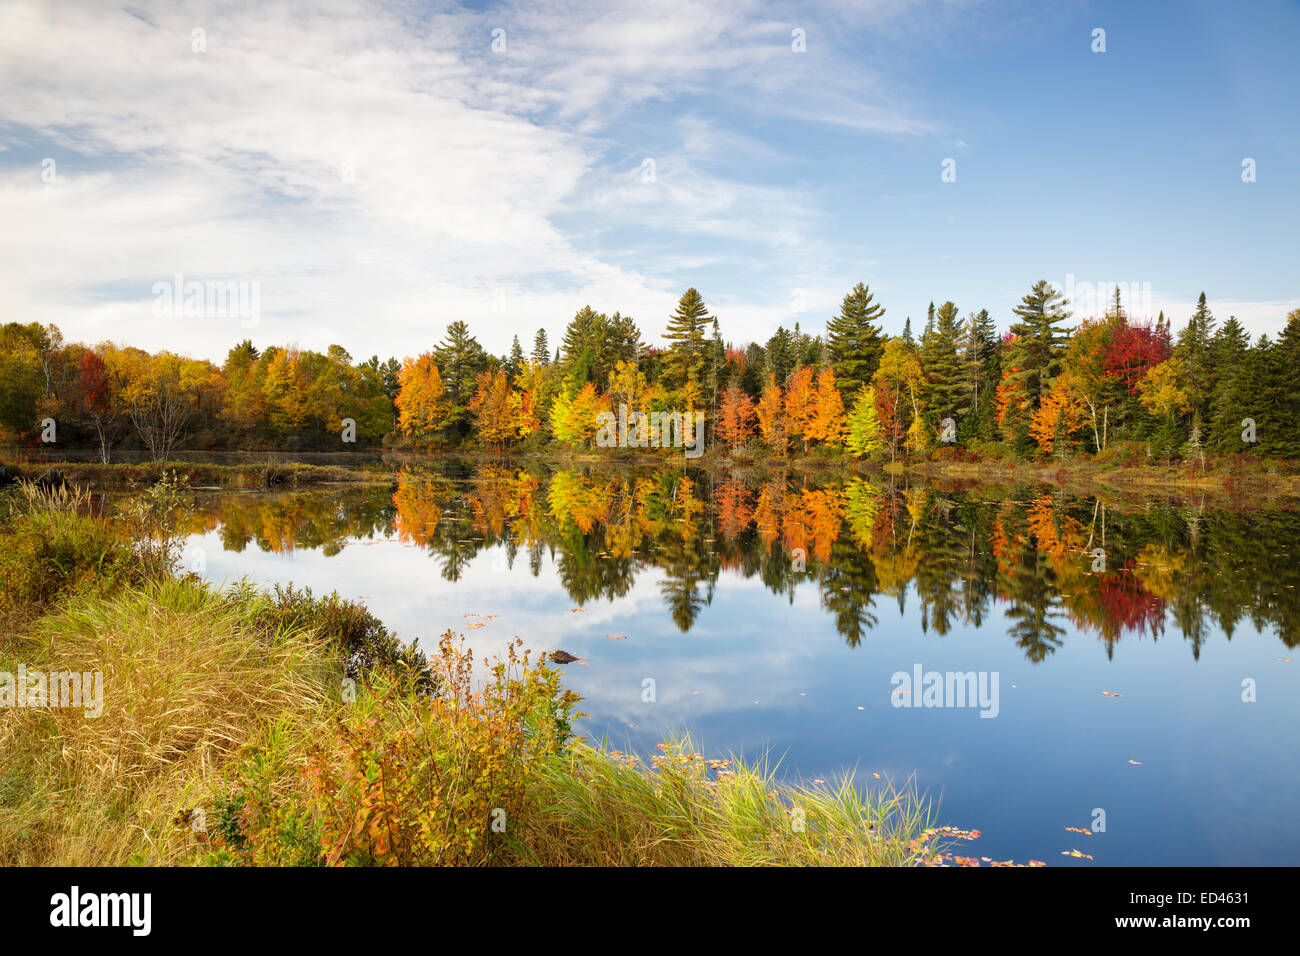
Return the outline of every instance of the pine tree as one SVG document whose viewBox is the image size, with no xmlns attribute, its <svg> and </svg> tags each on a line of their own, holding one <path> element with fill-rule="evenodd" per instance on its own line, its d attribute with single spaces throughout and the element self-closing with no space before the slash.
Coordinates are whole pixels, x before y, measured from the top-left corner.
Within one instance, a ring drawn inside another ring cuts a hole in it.
<svg viewBox="0 0 1300 956">
<path fill-rule="evenodd" d="M 608 370 L 604 352 L 608 345 L 608 318 L 602 313 L 598 313 L 589 306 L 585 306 L 578 310 L 565 328 L 561 346 L 563 371 L 567 377 L 574 364 L 587 352 L 590 363 L 589 373 L 595 381 L 604 381 Z"/>
<path fill-rule="evenodd" d="M 524 354 L 517 335 L 513 335 L 511 350 L 508 357 L 503 364 L 506 372 L 511 381 L 518 375 L 524 364 L 525 359 Z"/>
<path fill-rule="evenodd" d="M 1213 343 L 1215 332 L 1215 320 L 1207 305 L 1205 293 L 1201 291 L 1195 311 L 1180 334 L 1175 354 L 1183 361 L 1187 371 L 1189 395 L 1194 415 L 1204 420 L 1214 388 Z"/>
<path fill-rule="evenodd" d="M 901 337 L 903 341 L 909 348 L 915 346 L 915 340 L 911 331 L 910 316 L 907 316 Z"/>
<path fill-rule="evenodd" d="M 831 319 L 827 325 L 827 346 L 830 362 L 835 372 L 837 383 L 843 395 L 851 400 L 863 385 L 869 383 L 878 366 L 883 346 L 878 323 L 886 310 L 873 300 L 873 296 L 866 285 L 860 282 L 843 299 L 839 315 Z"/>
<path fill-rule="evenodd" d="M 448 324 L 446 336 L 435 352 L 449 399 L 454 404 L 463 404 L 474 394 L 476 375 L 487 366 L 487 356 L 474 336 L 470 334 L 467 324 L 459 320 Z"/>
<path fill-rule="evenodd" d="M 963 329 L 960 360 L 963 373 L 962 396 L 958 411 L 964 422 L 970 423 L 966 431 L 972 434 L 980 433 L 989 393 L 989 383 L 996 381 L 995 370 L 991 368 L 997 349 L 996 327 L 987 310 L 981 310 L 978 314 L 970 313 Z"/>
<path fill-rule="evenodd" d="M 633 364 L 639 364 L 645 350 L 639 329 L 631 316 L 623 316 L 617 310 L 607 321 L 605 327 L 605 340 L 601 351 L 604 359 L 611 369 L 620 362 L 629 362 Z"/>
<path fill-rule="evenodd" d="M 935 320 L 927 323 L 927 330 L 922 342 L 922 362 L 927 378 L 926 394 L 927 402 L 935 422 L 955 414 L 961 402 L 962 384 L 962 370 L 958 355 L 959 324 L 957 319 L 958 309 L 952 301 L 945 301 L 938 311 Z"/>
<path fill-rule="evenodd" d="M 1039 280 L 1013 311 L 1020 319 L 1009 328 L 1013 337 L 1004 365 L 1013 370 L 1006 378 L 1005 384 L 1024 395 L 1030 412 L 1050 393 L 1053 381 L 1059 373 L 1070 330 L 1057 327 L 1073 314 L 1063 308 L 1068 304 L 1047 280 Z"/>
<path fill-rule="evenodd" d="M 676 310 L 669 320 L 664 337 L 670 345 L 663 364 L 663 378 L 669 388 L 680 388 L 688 383 L 702 384 L 706 366 L 708 347 L 706 331 L 712 318 L 697 290 L 691 287 L 681 296 Z"/>
<path fill-rule="evenodd" d="M 783 384 L 797 366 L 794 336 L 783 327 L 779 327 L 766 344 L 764 351 L 764 370 L 769 377 L 774 377 L 778 384 Z"/>
<path fill-rule="evenodd" d="M 1210 406 L 1208 445 L 1213 452 L 1230 454 L 1239 451 L 1241 420 L 1250 414 L 1252 384 L 1248 379 L 1248 355 L 1251 345 L 1248 335 L 1235 317 L 1231 315 L 1218 332 L 1213 343 L 1214 362 L 1219 372 Z"/>
<path fill-rule="evenodd" d="M 543 366 L 550 364 L 550 355 L 548 339 L 545 329 L 539 328 L 535 335 L 533 348 L 531 356 L 532 360 Z"/>
</svg>

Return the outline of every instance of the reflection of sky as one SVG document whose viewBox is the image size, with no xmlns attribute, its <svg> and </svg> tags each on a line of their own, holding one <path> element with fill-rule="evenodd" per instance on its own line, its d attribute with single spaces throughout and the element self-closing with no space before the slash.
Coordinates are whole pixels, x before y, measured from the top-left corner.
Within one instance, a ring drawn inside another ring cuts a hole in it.
<svg viewBox="0 0 1300 956">
<path fill-rule="evenodd" d="M 216 533 L 190 540 L 204 551 L 208 579 L 225 582 L 246 575 L 260 583 L 291 582 L 363 600 L 393 631 L 429 649 L 447 627 L 465 632 L 478 657 L 499 653 L 515 634 L 536 650 L 561 648 L 588 660 L 565 668 L 567 685 L 583 696 L 580 733 L 645 753 L 668 732 L 688 730 L 709 756 L 772 754 L 788 777 L 829 780 L 856 766 L 859 779 L 874 783 L 873 772 L 900 782 L 913 774 L 921 788 L 941 801 L 941 822 L 984 832 L 966 853 L 1074 865 L 1060 851 L 1077 847 L 1101 864 L 1293 864 L 1300 856 L 1300 824 L 1292 810 L 1300 773 L 1293 729 L 1300 714 L 1300 663 L 1281 663 L 1286 647 L 1242 622 L 1230 643 L 1213 630 L 1197 662 L 1172 623 L 1161 640 L 1124 638 L 1108 661 L 1103 642 L 1058 620 L 1067 630 L 1062 648 L 1035 666 L 1010 639 L 999 604 L 979 630 L 957 623 L 945 637 L 923 633 L 914 590 L 901 617 L 894 598 L 876 595 L 877 625 L 856 649 L 845 646 L 812 583 L 797 588 L 793 601 L 734 571 L 722 571 L 713 598 L 687 634 L 675 627 L 660 591 L 663 570 L 643 569 L 626 597 L 591 603 L 576 614 L 549 555 L 535 578 L 522 551 L 508 570 L 497 546 L 478 554 L 455 584 L 442 578 L 440 560 L 395 540 L 351 543 L 336 557 L 301 549 L 291 553 L 225 552 Z M 976 709 L 893 708 L 890 675 L 920 663 L 926 671 L 997 671 L 1001 714 L 983 720 Z M 1090 827 L 1094 807 L 1106 810 L 1106 834 L 1067 833 L 1065 826 Z M 1241 681 L 1249 676 L 1258 682 L 1258 703 L 1241 703 Z M 467 614 L 500 615 L 480 630 L 465 630 Z M 655 680 L 656 701 L 642 702 L 643 680 Z"/>
</svg>

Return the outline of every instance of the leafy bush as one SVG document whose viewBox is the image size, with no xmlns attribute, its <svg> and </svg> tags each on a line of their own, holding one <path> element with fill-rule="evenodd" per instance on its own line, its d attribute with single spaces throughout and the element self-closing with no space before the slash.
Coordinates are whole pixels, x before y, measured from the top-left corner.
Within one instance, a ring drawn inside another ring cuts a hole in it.
<svg viewBox="0 0 1300 956">
<path fill-rule="evenodd" d="M 497 861 L 509 853 L 515 833 L 530 816 L 530 782 L 543 760 L 560 752 L 569 736 L 574 694 L 560 690 L 558 673 L 520 654 L 518 640 L 510 646 L 505 660 L 496 662 L 481 690 L 474 691 L 472 655 L 448 631 L 442 638 L 436 660 L 440 694 L 431 698 L 383 672 L 373 674 L 362 694 L 338 713 L 328 733 L 311 748 L 306 767 L 306 786 L 290 796 L 276 791 L 265 759 L 246 764 L 240 791 L 225 800 L 211 851 L 214 861 L 258 864 L 287 862 L 286 853 L 333 865 L 478 865 Z M 307 837 L 316 836 L 315 850 L 307 851 Z"/>
<path fill-rule="evenodd" d="M 456 644 L 450 631 L 442 637 L 438 658 L 443 694 L 434 698 L 408 695 L 399 686 L 378 687 L 337 720 L 338 736 L 318 747 L 309 766 L 322 809 L 322 836 L 328 864 L 395 865 L 489 864 L 510 847 L 505 834 L 524 823 L 529 817 L 529 781 L 541 763 L 564 747 L 575 694 L 560 689 L 558 672 L 544 666 L 530 666 L 526 652 L 520 657 L 518 640 L 510 645 L 506 659 L 495 663 L 489 679 L 478 693 L 472 690 L 472 653 Z"/>
</svg>

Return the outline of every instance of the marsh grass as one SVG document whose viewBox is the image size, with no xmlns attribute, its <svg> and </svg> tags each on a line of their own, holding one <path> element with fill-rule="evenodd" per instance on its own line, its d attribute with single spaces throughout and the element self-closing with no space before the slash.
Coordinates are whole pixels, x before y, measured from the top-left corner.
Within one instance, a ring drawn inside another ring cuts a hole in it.
<svg viewBox="0 0 1300 956">
<path fill-rule="evenodd" d="M 833 785 L 793 786 L 778 782 L 778 766 L 766 757 L 754 762 L 705 759 L 686 735 L 660 745 L 663 753 L 647 765 L 638 758 L 580 743 L 546 763 L 534 782 L 535 815 L 525 822 L 523 838 L 514 845 L 520 862 L 543 865 L 623 866 L 755 866 L 778 865 L 909 866 L 932 860 L 942 847 L 928 835 L 929 809 L 912 787 L 865 790 L 849 774 Z"/>
<path fill-rule="evenodd" d="M 269 632 L 257 618 L 256 609 L 190 580 L 161 580 L 107 597 L 76 598 L 39 621 L 25 640 L 6 645 L 2 669 L 12 671 L 18 659 L 47 670 L 100 671 L 103 675 L 103 714 L 94 719 L 79 709 L 11 709 L 0 716 L 0 752 L 6 754 L 0 784 L 0 862 L 11 865 L 120 865 L 132 862 L 181 863 L 194 852 L 189 832 L 175 823 L 177 812 L 207 803 L 220 791 L 227 767 L 246 745 L 267 737 L 268 728 L 289 721 L 303 748 L 331 693 L 337 698 L 342 672 L 342 658 L 321 635 L 297 627 Z"/>
</svg>

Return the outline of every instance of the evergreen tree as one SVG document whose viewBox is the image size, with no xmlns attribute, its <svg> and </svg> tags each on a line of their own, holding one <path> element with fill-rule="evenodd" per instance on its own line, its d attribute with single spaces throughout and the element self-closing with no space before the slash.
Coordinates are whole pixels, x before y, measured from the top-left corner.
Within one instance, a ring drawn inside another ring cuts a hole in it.
<svg viewBox="0 0 1300 956">
<path fill-rule="evenodd" d="M 533 349 L 531 355 L 532 360 L 543 366 L 550 364 L 550 355 L 548 339 L 545 329 L 539 328 L 535 335 Z"/>
<path fill-rule="evenodd" d="M 1210 405 L 1209 431 L 1207 445 L 1213 452 L 1231 454 L 1240 450 L 1240 420 L 1249 416 L 1252 387 L 1258 388 L 1258 383 L 1251 384 L 1247 373 L 1248 357 L 1251 347 L 1248 335 L 1235 317 L 1231 315 L 1216 335 L 1213 344 L 1214 362 L 1220 371 Z"/>
<path fill-rule="evenodd" d="M 981 310 L 978 314 L 970 313 L 963 330 L 960 360 L 963 374 L 962 398 L 958 409 L 965 425 L 964 432 L 970 434 L 982 434 L 983 419 L 989 403 L 990 383 L 996 383 L 997 375 L 991 366 L 997 351 L 996 327 L 987 310 Z"/>
<path fill-rule="evenodd" d="M 617 310 L 608 320 L 605 326 L 605 338 L 601 350 L 603 359 L 611 370 L 620 362 L 639 364 L 645 350 L 639 329 L 631 316 L 623 316 Z"/>
<path fill-rule="evenodd" d="M 908 316 L 905 321 L 904 329 L 901 336 L 902 341 L 910 348 L 915 346 L 915 340 L 911 331 L 910 316 Z"/>
<path fill-rule="evenodd" d="M 1009 328 L 1013 338 L 1004 365 L 1013 370 L 1007 379 L 1027 396 L 1032 410 L 1049 393 L 1052 383 L 1059 373 L 1070 330 L 1058 327 L 1073 314 L 1064 308 L 1069 303 L 1045 280 L 1039 280 L 1013 311 L 1020 319 Z"/>
<path fill-rule="evenodd" d="M 926 401 L 934 424 L 955 414 L 961 401 L 962 383 L 962 370 L 958 355 L 959 328 L 956 304 L 947 300 L 939 309 L 935 318 L 927 323 L 927 329 L 922 341 L 922 363 L 926 373 Z"/>
<path fill-rule="evenodd" d="M 608 320 L 604 314 L 596 312 L 589 306 L 585 306 L 578 310 L 565 328 L 561 346 L 565 374 L 585 351 L 590 351 L 593 365 L 593 372 L 598 376 L 604 367 L 603 354 L 609 337 Z M 598 377 L 598 381 L 604 381 Z"/>
<path fill-rule="evenodd" d="M 514 380 L 523 366 L 525 361 L 524 354 L 517 335 L 513 335 L 511 349 L 509 355 L 503 364 L 510 381 Z"/>
<path fill-rule="evenodd" d="M 1215 332 L 1215 320 L 1207 305 L 1205 293 L 1201 291 L 1196 309 L 1179 336 L 1178 345 L 1175 353 L 1185 364 L 1188 374 L 1189 393 L 1194 417 L 1205 420 L 1210 398 L 1214 390 L 1213 344 Z"/>
<path fill-rule="evenodd" d="M 467 436 L 471 427 L 471 416 L 467 406 L 476 393 L 476 377 L 489 366 L 490 358 L 468 329 L 467 323 L 457 320 L 448 325 L 446 339 L 433 351 L 445 390 L 448 408 L 442 427 L 451 438 L 458 439 Z"/>
<path fill-rule="evenodd" d="M 853 399 L 861 387 L 870 382 L 878 366 L 883 347 L 878 322 L 886 311 L 881 305 L 873 302 L 873 296 L 866 285 L 860 282 L 843 298 L 839 315 L 831 319 L 827 325 L 827 344 L 830 362 L 834 370 L 838 387 L 846 398 Z"/>
<path fill-rule="evenodd" d="M 766 344 L 764 350 L 764 369 L 765 377 L 774 377 L 778 385 L 783 385 L 797 366 L 796 347 L 794 336 L 782 326 L 778 328 Z"/>
<path fill-rule="evenodd" d="M 663 377 L 669 388 L 679 388 L 689 382 L 701 384 L 706 369 L 708 346 L 706 331 L 712 318 L 696 288 L 689 288 L 681 297 L 674 313 L 669 319 L 664 337 L 670 345 L 663 363 Z"/>
<path fill-rule="evenodd" d="M 486 369 L 490 358 L 469 330 L 466 323 L 458 320 L 448 324 L 446 338 L 436 349 L 434 354 L 440 370 L 449 401 L 456 406 L 465 406 L 473 396 L 476 389 L 475 380 L 478 373 Z"/>
</svg>

